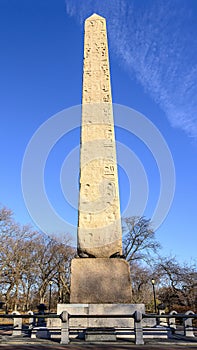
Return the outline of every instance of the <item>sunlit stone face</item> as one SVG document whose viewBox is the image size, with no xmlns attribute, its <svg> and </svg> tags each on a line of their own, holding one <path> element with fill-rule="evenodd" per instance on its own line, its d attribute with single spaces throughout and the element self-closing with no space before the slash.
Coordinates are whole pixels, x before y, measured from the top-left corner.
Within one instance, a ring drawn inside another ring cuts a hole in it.
<svg viewBox="0 0 197 350">
<path fill-rule="evenodd" d="M 106 22 L 104 18 L 94 14 L 86 20 L 85 25 L 84 58 L 83 85 L 82 110 L 81 146 L 80 167 L 80 183 L 79 206 L 78 233 L 78 252 L 81 257 L 108 257 L 122 254 L 122 235 L 120 213 L 119 193 L 117 167 L 113 117 L 109 66 L 108 49 L 106 29 Z"/>
</svg>

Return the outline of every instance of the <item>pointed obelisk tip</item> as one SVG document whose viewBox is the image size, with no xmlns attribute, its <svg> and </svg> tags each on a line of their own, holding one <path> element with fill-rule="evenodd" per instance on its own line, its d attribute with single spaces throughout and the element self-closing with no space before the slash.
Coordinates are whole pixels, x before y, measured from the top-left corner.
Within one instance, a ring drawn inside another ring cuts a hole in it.
<svg viewBox="0 0 197 350">
<path fill-rule="evenodd" d="M 85 20 L 90 20 L 103 19 L 101 20 L 105 19 L 105 18 L 95 13 L 94 13 Z"/>
</svg>

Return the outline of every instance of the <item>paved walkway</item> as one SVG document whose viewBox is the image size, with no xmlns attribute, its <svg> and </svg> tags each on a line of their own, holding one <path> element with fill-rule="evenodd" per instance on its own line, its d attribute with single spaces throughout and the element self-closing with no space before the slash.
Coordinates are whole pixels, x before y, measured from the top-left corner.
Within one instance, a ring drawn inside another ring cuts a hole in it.
<svg viewBox="0 0 197 350">
<path fill-rule="evenodd" d="M 95 350 L 99 349 L 118 350 L 127 350 L 131 349 L 148 350 L 187 350 L 197 349 L 197 347 L 195 346 L 190 346 L 184 345 L 186 346 L 170 345 L 165 345 L 160 346 L 150 345 L 139 346 L 135 345 L 130 346 L 122 345 L 118 346 L 108 345 L 91 345 L 87 346 L 87 345 L 83 346 L 79 345 L 59 346 L 41 345 L 21 345 L 17 344 L 19 345 L 0 345 L 0 349 L 11 350 L 51 350 L 63 350 L 68 349 L 73 350 L 90 349 Z"/>
<path fill-rule="evenodd" d="M 9 339 L 6 341 L 0 338 L 0 349 L 11 350 L 61 350 L 65 349 L 76 350 L 84 349 L 91 350 L 102 350 L 100 349 L 107 350 L 127 350 L 131 349 L 148 350 L 181 350 L 190 349 L 197 350 L 197 343 L 195 340 L 187 342 L 183 341 L 167 341 L 169 340 L 157 342 L 156 340 L 147 341 L 145 345 L 137 345 L 128 342 L 108 343 L 93 344 L 81 341 L 79 342 L 73 341 L 68 345 L 61 345 L 53 341 L 45 340 L 37 340 L 33 341 L 30 339 Z"/>
</svg>

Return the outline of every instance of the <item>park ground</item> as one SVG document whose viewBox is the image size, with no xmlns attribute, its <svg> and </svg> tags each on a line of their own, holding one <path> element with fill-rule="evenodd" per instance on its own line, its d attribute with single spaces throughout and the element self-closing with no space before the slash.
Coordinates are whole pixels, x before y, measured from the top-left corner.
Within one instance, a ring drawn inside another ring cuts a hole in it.
<svg viewBox="0 0 197 350">
<path fill-rule="evenodd" d="M 93 343 L 87 342 L 80 340 L 72 339 L 68 345 L 62 345 L 58 342 L 53 340 L 45 339 L 32 338 L 25 336 L 11 336 L 12 332 L 9 330 L 0 330 L 0 349 L 11 350 L 66 350 L 64 349 L 73 350 L 78 350 L 82 349 L 93 350 L 101 349 L 106 350 L 127 350 L 131 349 L 142 350 L 186 350 L 188 349 L 197 350 L 197 334 L 195 331 L 195 337 L 186 337 L 180 334 L 174 335 L 168 339 L 146 339 L 144 345 L 135 345 L 134 342 L 122 340 L 122 341 L 103 343 Z"/>
<path fill-rule="evenodd" d="M 93 350 L 100 349 L 107 350 L 127 350 L 131 349 L 148 350 L 181 350 L 190 349 L 197 350 L 197 343 L 196 339 L 191 339 L 188 341 L 180 340 L 167 340 L 163 341 L 151 340 L 147 341 L 144 345 L 136 345 L 132 343 L 128 342 L 104 343 L 90 343 L 79 341 L 81 342 L 73 341 L 67 345 L 62 345 L 56 342 L 48 340 L 35 339 L 35 340 L 30 339 L 8 338 L 0 337 L 0 349 L 11 350 L 53 350 L 61 350 L 65 349 L 72 350 L 88 349 Z"/>
</svg>

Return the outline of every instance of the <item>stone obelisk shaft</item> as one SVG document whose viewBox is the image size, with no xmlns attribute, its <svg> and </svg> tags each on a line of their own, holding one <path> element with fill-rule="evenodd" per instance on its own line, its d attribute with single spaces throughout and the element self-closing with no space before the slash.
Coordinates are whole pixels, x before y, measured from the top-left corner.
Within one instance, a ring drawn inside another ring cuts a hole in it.
<svg viewBox="0 0 197 350">
<path fill-rule="evenodd" d="M 70 303 L 82 304 L 131 303 L 131 286 L 129 265 L 124 259 L 120 258 L 122 254 L 122 232 L 121 228 L 119 194 L 115 143 L 110 81 L 108 50 L 105 19 L 94 14 L 85 21 L 84 65 L 83 80 L 82 122 L 81 133 L 80 176 L 79 210 L 78 233 L 78 253 L 80 257 L 72 260 L 71 267 L 71 286 Z"/>
<path fill-rule="evenodd" d="M 80 169 L 79 219 L 78 220 L 78 252 L 81 257 L 94 257 L 107 258 L 113 256 L 118 256 L 122 254 L 122 235 L 120 213 L 119 193 L 117 167 L 112 104 L 108 50 L 107 36 L 106 31 L 106 22 L 104 18 L 94 14 L 85 21 L 84 63 L 83 80 L 82 115 L 81 142 Z"/>
</svg>

